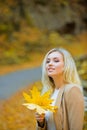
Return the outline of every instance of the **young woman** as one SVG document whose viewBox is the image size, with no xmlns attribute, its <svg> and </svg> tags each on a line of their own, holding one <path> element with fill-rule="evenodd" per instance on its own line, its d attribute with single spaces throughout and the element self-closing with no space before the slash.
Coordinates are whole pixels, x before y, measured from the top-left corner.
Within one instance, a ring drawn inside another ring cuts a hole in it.
<svg viewBox="0 0 87 130">
<path fill-rule="evenodd" d="M 43 88 L 43 92 L 45 92 L 50 89 L 52 93 L 51 98 L 55 100 L 54 101 L 52 105 L 58 106 L 58 110 L 54 113 L 48 111 L 44 114 L 39 115 L 37 112 L 35 116 L 37 121 L 37 130 L 82 130 L 83 126 L 84 114 L 84 104 L 83 93 L 80 80 L 78 75 L 75 63 L 71 55 L 67 50 L 60 48 L 54 48 L 47 53 L 43 61 L 42 72 L 42 78 Z"/>
</svg>

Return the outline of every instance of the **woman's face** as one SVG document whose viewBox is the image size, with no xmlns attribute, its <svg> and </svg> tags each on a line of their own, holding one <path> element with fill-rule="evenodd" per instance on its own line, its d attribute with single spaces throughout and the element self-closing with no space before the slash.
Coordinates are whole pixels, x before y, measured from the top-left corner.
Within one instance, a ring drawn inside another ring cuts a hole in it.
<svg viewBox="0 0 87 130">
<path fill-rule="evenodd" d="M 53 78 L 54 76 L 58 76 L 63 74 L 64 67 L 64 63 L 62 54 L 59 52 L 55 51 L 55 52 L 50 53 L 47 58 L 46 63 L 46 69 L 48 76 Z"/>
</svg>

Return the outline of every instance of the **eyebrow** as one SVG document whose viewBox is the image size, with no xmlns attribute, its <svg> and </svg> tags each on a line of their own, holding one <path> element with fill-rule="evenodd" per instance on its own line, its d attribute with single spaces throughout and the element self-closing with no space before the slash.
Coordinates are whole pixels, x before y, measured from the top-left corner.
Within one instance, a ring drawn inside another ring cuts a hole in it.
<svg viewBox="0 0 87 130">
<path fill-rule="evenodd" d="M 59 59 L 59 57 L 53 57 L 53 59 Z M 47 59 L 52 59 L 48 57 Z"/>
</svg>

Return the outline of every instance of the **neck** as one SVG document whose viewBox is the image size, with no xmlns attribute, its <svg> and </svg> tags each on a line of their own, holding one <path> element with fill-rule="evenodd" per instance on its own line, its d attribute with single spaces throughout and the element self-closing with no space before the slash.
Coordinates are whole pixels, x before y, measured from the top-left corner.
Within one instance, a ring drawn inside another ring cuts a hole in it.
<svg viewBox="0 0 87 130">
<path fill-rule="evenodd" d="M 63 81 L 63 77 L 56 77 L 58 78 L 53 78 L 56 90 L 57 89 L 58 89 L 64 86 L 65 84 L 64 79 Z"/>
</svg>

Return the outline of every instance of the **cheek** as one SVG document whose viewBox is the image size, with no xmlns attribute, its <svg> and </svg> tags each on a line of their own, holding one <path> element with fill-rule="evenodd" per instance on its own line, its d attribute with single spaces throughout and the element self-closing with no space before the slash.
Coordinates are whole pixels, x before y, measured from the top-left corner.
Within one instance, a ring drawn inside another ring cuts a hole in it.
<svg viewBox="0 0 87 130">
<path fill-rule="evenodd" d="M 45 68 L 47 75 L 49 73 L 48 70 L 48 66 L 47 64 Z"/>
<path fill-rule="evenodd" d="M 64 70 L 64 64 L 61 64 L 56 67 L 59 72 L 63 72 Z"/>
<path fill-rule="evenodd" d="M 46 71 L 47 71 L 48 65 L 45 66 Z"/>
</svg>

